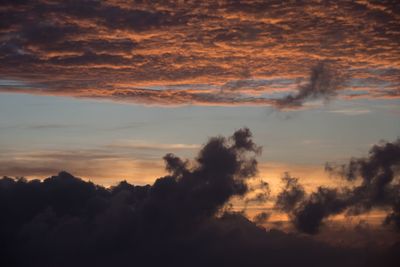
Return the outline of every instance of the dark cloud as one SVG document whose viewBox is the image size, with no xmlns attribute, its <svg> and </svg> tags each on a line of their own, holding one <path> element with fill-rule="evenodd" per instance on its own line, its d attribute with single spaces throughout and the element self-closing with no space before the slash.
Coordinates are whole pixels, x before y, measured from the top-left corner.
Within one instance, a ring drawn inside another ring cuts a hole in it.
<svg viewBox="0 0 400 267">
<path fill-rule="evenodd" d="M 56 43 L 65 39 L 69 37 L 68 36 L 79 32 L 80 28 L 74 25 L 55 25 L 54 23 L 46 22 L 41 22 L 34 25 L 30 25 L 24 28 L 21 34 L 22 39 L 26 44 L 31 45 L 44 45 Z"/>
<path fill-rule="evenodd" d="M 94 53 L 124 54 L 129 54 L 137 45 L 137 43 L 129 39 L 105 40 L 100 39 L 96 40 L 69 41 L 67 41 L 51 45 L 48 45 L 47 50 L 60 53 L 65 52 L 74 52 L 78 53 L 83 51 L 88 52 L 90 51 Z"/>
<path fill-rule="evenodd" d="M 398 140 L 373 146 L 367 158 L 357 158 L 353 159 L 347 164 L 342 165 L 328 164 L 325 166 L 327 171 L 335 174 L 339 174 L 348 181 L 357 183 L 353 186 L 334 188 L 320 187 L 314 192 L 307 196 L 305 194 L 302 186 L 298 184 L 297 180 L 289 177 L 285 178 L 286 185 L 284 189 L 278 196 L 276 205 L 279 209 L 289 213 L 293 223 L 298 230 L 311 234 L 317 233 L 325 218 L 336 214 L 359 215 L 370 211 L 374 208 L 389 208 L 392 210 L 387 216 L 383 223 L 388 225 L 392 225 L 398 230 L 400 230 L 399 220 L 400 216 L 399 210 L 400 188 L 399 174 L 400 166 L 400 140 Z"/>
<path fill-rule="evenodd" d="M 284 187 L 282 191 L 278 194 L 276 202 L 276 207 L 279 209 L 287 212 L 293 210 L 297 205 L 300 202 L 304 199 L 305 195 L 305 191 L 302 185 L 299 184 L 298 179 L 298 178 L 291 177 L 289 173 L 286 173 L 284 177 L 282 179 L 283 184 L 284 182 Z"/>
<path fill-rule="evenodd" d="M 299 206 L 295 209 L 291 215 L 293 222 L 297 229 L 301 231 L 309 234 L 313 234 L 317 233 L 321 224 L 323 219 L 329 216 L 338 214 L 344 211 L 349 205 L 346 198 L 343 199 L 336 189 L 332 189 L 323 187 L 319 187 L 317 191 L 310 194 L 308 198 L 299 204 Z"/>
<path fill-rule="evenodd" d="M 323 99 L 327 100 L 332 97 L 336 95 L 338 90 L 343 89 L 346 79 L 344 75 L 337 70 L 334 70 L 332 66 L 325 62 L 320 62 L 312 68 L 310 74 L 309 81 L 305 84 L 299 86 L 298 90 L 295 94 L 291 94 L 277 101 L 278 106 L 283 108 L 287 107 L 291 107 L 302 106 L 303 103 L 308 100 Z"/>
<path fill-rule="evenodd" d="M 191 163 L 171 154 L 165 155 L 166 167 L 170 174 L 156 180 L 153 185 L 137 186 L 122 182 L 108 189 L 82 180 L 64 171 L 43 181 L 6 178 L 0 179 L 0 262 L 2 266 L 130 266 L 134 265 L 143 266 L 291 266 L 363 266 L 369 256 L 361 250 L 335 247 L 306 238 L 274 230 L 267 231 L 246 219 L 242 214 L 229 212 L 220 213 L 221 209 L 233 197 L 242 197 L 249 193 L 247 182 L 257 171 L 255 157 L 260 149 L 253 143 L 249 129 L 238 130 L 231 138 L 218 137 L 211 138 L 200 151 L 195 161 Z M 397 259 L 390 259 L 399 250 L 394 246 L 384 258 L 395 264 Z M 266 212 L 257 216 L 257 222 L 265 222 L 269 216 Z M 381 254 L 371 253 L 377 257 Z"/>
<path fill-rule="evenodd" d="M 266 212 L 262 212 L 257 214 L 256 214 L 253 219 L 254 223 L 261 225 L 266 222 L 270 218 L 271 214 Z"/>
<path fill-rule="evenodd" d="M 251 203 L 257 203 L 259 204 L 264 203 L 270 199 L 271 193 L 270 187 L 268 183 L 262 180 L 261 180 L 254 186 L 250 187 L 250 189 L 253 193 L 253 196 L 249 197 L 246 198 L 245 201 L 246 204 Z"/>
</svg>

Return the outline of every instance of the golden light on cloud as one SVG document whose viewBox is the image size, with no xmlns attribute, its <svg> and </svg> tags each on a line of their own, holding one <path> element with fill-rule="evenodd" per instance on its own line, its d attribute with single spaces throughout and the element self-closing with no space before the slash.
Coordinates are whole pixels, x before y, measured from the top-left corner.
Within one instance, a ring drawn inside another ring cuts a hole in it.
<svg viewBox="0 0 400 267">
<path fill-rule="evenodd" d="M 3 0 L 0 6 L 0 177 L 0 236 L 0 266 L 87 267 L 163 266 L 218 267 L 267 266 L 400 267 L 400 144 L 398 123 L 400 96 L 400 3 L 391 0 L 285 1 L 243 0 L 193 1 L 117 0 Z"/>
<path fill-rule="evenodd" d="M 372 3 L 368 1 L 351 2 L 343 1 L 328 3 L 272 3 L 260 1 L 233 2 L 221 1 L 199 5 L 193 1 L 157 3 L 144 1 L 133 5 L 125 2 L 104 1 L 95 5 L 80 3 L 87 9 L 79 13 L 72 2 L 55 4 L 39 0 L 35 9 L 28 5 L 5 5 L 3 9 L 16 23 L 6 23 L 0 30 L 3 34 L 0 70 L 3 77 L 23 83 L 16 87 L 11 84 L 1 85 L 0 91 L 69 96 L 101 98 L 150 105 L 275 105 L 270 94 L 272 88 L 284 94 L 296 85 L 297 80 L 308 80 L 310 69 L 319 62 L 329 62 L 334 68 L 346 72 L 351 78 L 346 81 L 345 92 L 338 95 L 345 100 L 347 95 L 360 96 L 351 88 L 366 87 L 363 98 L 398 98 L 400 55 L 398 48 L 400 38 L 398 15 L 390 5 Z M 226 85 L 238 81 L 241 85 L 226 91 Z M 42 21 L 40 10 L 46 10 L 46 20 Z M 259 92 L 257 96 L 249 92 L 255 89 Z M 286 80 L 285 86 L 280 85 L 280 80 Z M 160 85 L 169 87 L 155 89 Z M 28 11 L 31 16 L 24 16 Z"/>
</svg>

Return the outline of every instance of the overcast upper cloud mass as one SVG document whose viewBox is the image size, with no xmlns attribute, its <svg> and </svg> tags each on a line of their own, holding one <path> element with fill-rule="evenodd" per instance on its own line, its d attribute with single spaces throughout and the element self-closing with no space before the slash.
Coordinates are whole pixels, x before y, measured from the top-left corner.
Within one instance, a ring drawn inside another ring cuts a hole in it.
<svg viewBox="0 0 400 267">
<path fill-rule="evenodd" d="M 397 1 L 265 1 L 141 1 L 108 0 L 62 1 L 33 0 L 20 1 L 0 1 L 0 91 L 7 92 L 96 98 L 150 105 L 260 105 L 287 108 L 299 107 L 305 101 L 336 96 L 342 99 L 363 98 L 398 98 L 400 87 L 400 7 Z M 329 62 L 333 67 L 330 72 L 322 62 Z"/>
<path fill-rule="evenodd" d="M 245 198 L 252 190 L 248 183 L 257 173 L 257 156 L 262 150 L 252 140 L 251 132 L 245 128 L 237 131 L 229 138 L 219 136 L 210 139 L 201 149 L 193 162 L 183 160 L 172 154 L 167 154 L 164 158 L 169 175 L 157 179 L 153 185 L 137 186 L 122 182 L 108 189 L 82 180 L 64 171 L 43 181 L 6 178 L 0 179 L 0 262 L 2 266 L 192 266 L 398 266 L 400 243 L 389 244 L 383 249 L 375 248 L 371 251 L 343 246 L 333 246 L 296 233 L 289 234 L 277 229 L 266 229 L 250 221 L 243 214 L 231 211 L 225 207 L 233 197 Z M 364 198 L 353 202 L 351 208 L 357 204 L 369 209 L 368 201 L 384 205 L 394 203 L 393 212 L 388 215 L 386 222 L 398 226 L 398 210 L 399 184 L 391 185 L 394 177 L 398 177 L 399 147 L 397 142 L 374 147 L 368 158 L 355 160 L 353 164 L 343 166 L 344 170 L 361 175 L 363 182 L 360 186 L 342 193 L 348 195 L 347 199 Z M 293 213 L 294 222 L 300 231 L 315 233 L 313 229 L 325 217 L 344 210 L 337 189 L 321 189 L 307 197 L 297 180 L 287 175 L 284 179 L 287 185 L 277 199 L 277 207 Z M 269 214 L 264 211 L 256 216 L 255 223 L 268 220 Z M 269 184 L 263 183 L 260 187 L 267 189 Z M 365 170 L 369 170 L 371 174 L 366 177 Z M 356 176 L 345 176 L 352 180 Z"/>
</svg>

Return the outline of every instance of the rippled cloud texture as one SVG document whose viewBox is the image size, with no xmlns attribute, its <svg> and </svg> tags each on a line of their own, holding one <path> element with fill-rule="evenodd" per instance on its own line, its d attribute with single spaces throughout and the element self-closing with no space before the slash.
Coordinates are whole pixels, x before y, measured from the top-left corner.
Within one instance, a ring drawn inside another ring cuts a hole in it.
<svg viewBox="0 0 400 267">
<path fill-rule="evenodd" d="M 154 105 L 270 105 L 280 107 L 298 107 L 308 100 L 335 96 L 345 99 L 358 97 L 369 98 L 398 98 L 400 94 L 400 6 L 394 1 L 315 1 L 282 3 L 278 1 L 206 1 L 200 4 L 196 1 L 110 1 L 2 1 L 0 31 L 0 91 L 95 98 Z M 316 77 L 314 71 L 324 65 L 324 74 Z M 306 90 L 317 89 L 317 93 Z M 312 86 L 317 80 L 317 87 Z"/>
</svg>

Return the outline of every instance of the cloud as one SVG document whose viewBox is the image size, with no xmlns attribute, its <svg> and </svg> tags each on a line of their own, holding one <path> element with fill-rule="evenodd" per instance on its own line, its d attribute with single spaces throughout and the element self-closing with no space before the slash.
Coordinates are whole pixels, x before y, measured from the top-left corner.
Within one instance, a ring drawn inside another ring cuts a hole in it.
<svg viewBox="0 0 400 267">
<path fill-rule="evenodd" d="M 371 112 L 371 110 L 367 109 L 340 109 L 336 110 L 332 110 L 328 112 L 334 113 L 346 115 L 350 116 L 354 116 L 367 114 Z"/>
<path fill-rule="evenodd" d="M 343 177 L 349 182 L 359 182 L 355 186 L 331 188 L 321 186 L 315 191 L 308 195 L 306 195 L 302 186 L 298 183 L 297 179 L 289 177 L 284 177 L 285 186 L 281 193 L 279 193 L 276 203 L 277 208 L 288 213 L 295 227 L 300 231 L 311 234 L 316 234 L 326 218 L 338 214 L 357 215 L 369 212 L 374 208 L 382 208 L 391 209 L 383 223 L 386 225 L 392 225 L 395 229 L 400 230 L 399 198 L 400 194 L 399 172 L 400 168 L 400 139 L 393 142 L 383 143 L 373 146 L 370 151 L 368 157 L 362 158 L 353 158 L 348 164 L 340 165 L 326 163 L 326 170 L 331 173 L 338 174 Z"/>
<path fill-rule="evenodd" d="M 154 181 L 154 177 L 164 174 L 163 164 L 160 158 L 155 158 L 139 151 L 131 149 L 130 150 L 114 147 L 105 147 L 101 149 L 75 149 L 53 150 L 37 150 L 33 152 L 27 152 L 4 148 L 1 156 L 0 154 L 0 176 L 5 175 L 18 177 L 23 176 L 29 178 L 45 177 L 56 173 L 60 170 L 66 170 L 77 173 L 86 179 L 96 178 L 104 185 L 110 185 L 122 179 L 135 180 L 137 183 L 144 184 Z M 166 151 L 161 149 L 159 157 Z M 173 151 L 177 151 L 175 147 Z"/>
<path fill-rule="evenodd" d="M 305 191 L 302 185 L 300 185 L 297 178 L 291 177 L 287 172 L 284 177 L 282 179 L 285 185 L 284 189 L 278 194 L 276 202 L 276 205 L 279 209 L 287 212 L 293 210 L 297 204 L 298 203 L 304 199 L 305 195 Z"/>
<path fill-rule="evenodd" d="M 334 95 L 342 99 L 349 100 L 358 97 L 387 99 L 399 97 L 399 15 L 394 4 L 386 1 L 379 4 L 368 1 L 341 1 L 333 3 L 266 3 L 259 1 L 206 3 L 199 5 L 194 1 L 154 3 L 150 1 L 134 1 L 130 4 L 124 1 L 38 1 L 6 1 L 1 10 L 0 79 L 16 82 L 0 84 L 0 91 L 7 92 L 101 98 L 150 105 L 263 105 L 276 106 L 276 95 L 289 95 L 278 103 L 283 107 L 298 108 L 303 102 L 317 98 L 329 98 Z M 341 77 L 346 74 L 346 85 L 344 89 L 337 77 Z M 158 92 L 153 89 L 158 86 L 165 86 Z M 312 69 L 311 81 L 306 81 Z M 366 91 L 360 96 L 360 90 Z"/>
<path fill-rule="evenodd" d="M 382 252 L 361 250 L 353 248 L 335 247 L 309 238 L 274 230 L 267 230 L 254 224 L 241 214 L 223 209 L 233 197 L 244 198 L 254 191 L 248 183 L 257 173 L 256 156 L 262 151 L 253 141 L 249 129 L 240 129 L 228 138 L 222 136 L 211 138 L 200 150 L 195 160 L 190 162 L 168 153 L 164 158 L 169 174 L 156 180 L 152 185 L 136 186 L 125 182 L 106 188 L 80 179 L 66 172 L 41 180 L 14 179 L 6 177 L 0 179 L 0 244 L 0 263 L 5 266 L 111 266 L 127 266 L 136 265 L 157 266 L 161 265 L 172 266 L 242 266 L 246 265 L 257 266 L 307 266 L 311 265 L 326 266 L 362 266 L 370 259 L 376 260 L 372 266 L 397 266 L 398 244 Z M 264 223 L 270 215 L 265 211 L 256 216 L 256 223 Z M 287 176 L 287 187 L 291 190 L 298 187 L 296 180 Z M 258 185 L 256 189 L 265 189 L 269 186 L 265 182 Z M 295 197 L 294 204 L 305 197 Z M 283 205 L 289 209 L 295 204 Z M 375 152 L 382 151 L 376 147 Z"/>
<path fill-rule="evenodd" d="M 113 148 L 127 149 L 140 150 L 191 150 L 200 148 L 200 145 L 196 144 L 182 144 L 178 143 L 176 144 L 172 144 L 154 143 L 137 140 L 137 141 L 126 140 L 126 141 L 122 140 L 122 141 L 117 142 L 108 146 L 108 147 Z"/>
<path fill-rule="evenodd" d="M 298 90 L 295 94 L 291 94 L 277 101 L 278 105 L 283 108 L 287 107 L 291 107 L 300 106 L 307 100 L 312 100 L 321 98 L 327 100 L 332 97 L 336 95 L 338 90 L 342 89 L 346 79 L 345 79 L 343 74 L 338 71 L 334 71 L 331 66 L 324 62 L 321 62 L 312 68 L 309 80 L 306 84 L 299 86 Z"/>
<path fill-rule="evenodd" d="M 269 218 L 271 215 L 270 213 L 264 212 L 260 212 L 262 213 L 258 213 L 253 219 L 254 223 L 258 224 L 262 224 L 266 222 Z"/>
</svg>

